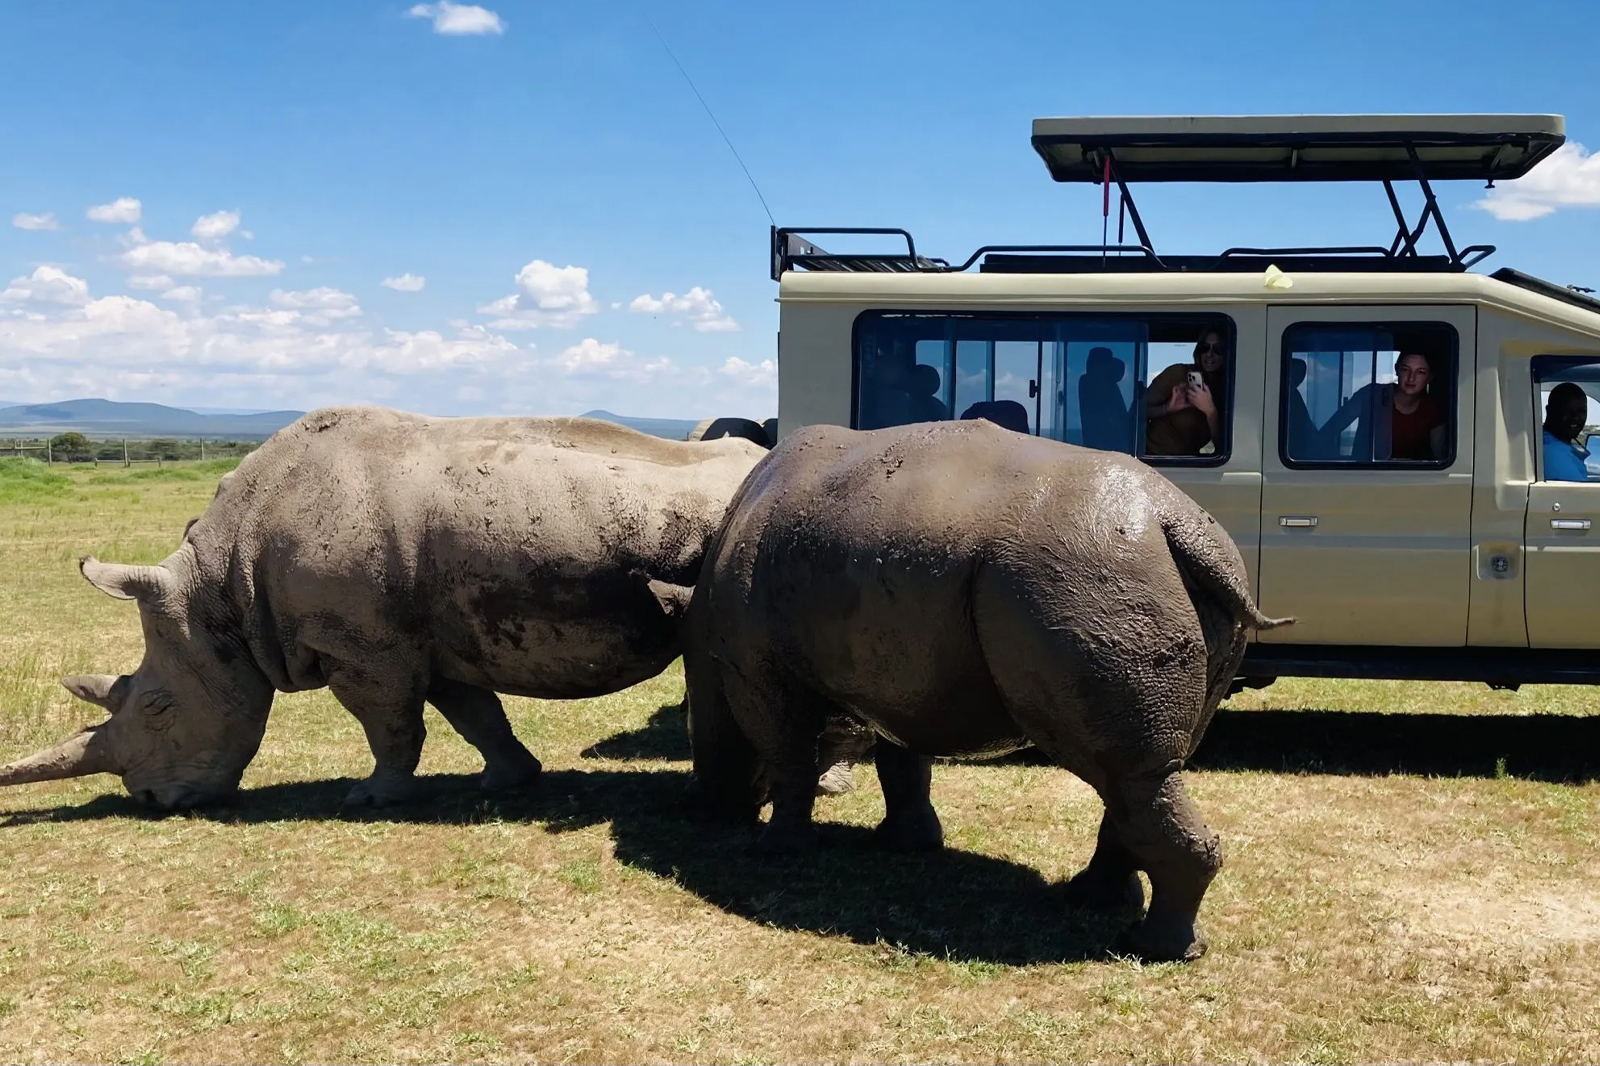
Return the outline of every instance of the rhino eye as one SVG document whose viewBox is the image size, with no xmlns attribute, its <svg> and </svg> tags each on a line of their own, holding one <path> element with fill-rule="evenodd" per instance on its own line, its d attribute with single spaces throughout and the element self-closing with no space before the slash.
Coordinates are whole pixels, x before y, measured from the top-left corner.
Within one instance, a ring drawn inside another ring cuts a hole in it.
<svg viewBox="0 0 1600 1066">
<path fill-rule="evenodd" d="M 153 716 L 161 715 L 171 709 L 175 702 L 174 698 L 171 693 L 163 691 L 156 691 L 145 694 L 142 700 L 142 710 L 147 714 Z"/>
</svg>

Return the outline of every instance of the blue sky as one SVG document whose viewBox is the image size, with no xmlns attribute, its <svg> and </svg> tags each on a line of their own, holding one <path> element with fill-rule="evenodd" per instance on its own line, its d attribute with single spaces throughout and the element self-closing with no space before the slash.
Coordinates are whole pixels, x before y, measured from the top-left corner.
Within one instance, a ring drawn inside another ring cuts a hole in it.
<svg viewBox="0 0 1600 1066">
<path fill-rule="evenodd" d="M 533 3 L 502 0 L 477 7 L 352 0 L 263 4 L 13 2 L 0 15 L 0 399 L 38 401 L 83 396 L 214 406 L 303 408 L 329 402 L 378 402 L 431 413 L 576 413 L 598 405 L 621 413 L 688 417 L 775 412 L 775 288 L 766 271 L 767 218 L 745 177 L 645 20 L 654 20 L 745 159 L 780 225 L 903 225 L 926 251 L 955 260 L 982 243 L 1098 241 L 1099 190 L 1051 183 L 1027 141 L 1032 118 L 1046 115 L 1381 111 L 1524 111 L 1564 113 L 1570 146 L 1559 166 L 1518 199 L 1513 189 L 1486 211 L 1480 186 L 1451 182 L 1438 190 L 1458 242 L 1499 245 L 1483 270 L 1509 264 L 1559 282 L 1600 285 L 1600 128 L 1600 18 L 1575 3 L 1019 3 Z M 1135 190 L 1158 250 L 1202 252 L 1234 244 L 1369 243 L 1392 232 L 1381 189 L 1155 186 Z"/>
</svg>

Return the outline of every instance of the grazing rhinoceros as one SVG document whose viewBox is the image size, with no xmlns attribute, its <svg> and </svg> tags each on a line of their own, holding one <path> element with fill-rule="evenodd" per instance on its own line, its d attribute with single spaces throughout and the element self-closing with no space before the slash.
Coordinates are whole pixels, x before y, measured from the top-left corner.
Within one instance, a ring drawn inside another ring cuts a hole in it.
<svg viewBox="0 0 1600 1066">
<path fill-rule="evenodd" d="M 262 739 L 274 692 L 326 687 L 362 724 L 376 762 L 373 774 L 354 788 L 346 802 L 387 802 L 409 795 L 424 738 L 423 704 L 429 701 L 485 758 L 484 786 L 510 787 L 534 779 L 541 765 L 513 735 L 496 692 L 544 698 L 590 697 L 617 691 L 658 674 L 681 653 L 677 632 L 636 574 L 660 570 L 691 582 L 728 501 L 765 449 L 741 438 L 697 443 L 662 440 L 607 422 L 576 418 L 434 418 L 358 406 L 314 411 L 275 435 L 224 478 L 206 512 L 190 524 L 178 549 L 158 566 L 126 566 L 84 558 L 80 570 L 97 589 L 138 602 L 145 638 L 145 659 L 131 676 L 70 676 L 62 683 L 76 695 L 111 711 L 110 718 L 54 748 L 0 769 L 0 786 L 107 771 L 120 774 L 130 795 L 163 808 L 188 806 L 232 793 Z"/>
<path fill-rule="evenodd" d="M 1131 457 L 1030 437 L 978 420 L 914 425 L 866 432 L 816 425 L 793 432 L 756 467 L 733 500 L 694 587 L 651 581 L 664 609 L 683 624 L 691 733 L 699 793 L 750 820 L 768 795 L 774 806 L 761 842 L 779 851 L 809 846 L 819 731 L 829 714 L 852 713 L 879 734 L 874 754 L 887 809 L 877 837 L 891 848 L 938 848 L 943 834 L 929 797 L 932 756 L 994 756 L 1031 743 L 1096 789 L 1106 805 L 1094 857 L 1070 884 L 1078 902 L 1113 909 L 1142 907 L 1141 868 L 1154 888 L 1149 912 L 1128 935 L 1129 948 L 1151 959 L 1193 959 L 1205 950 L 1194 921 L 1203 895 L 1221 863 L 1219 844 L 1188 799 L 1180 775 L 1246 650 L 1246 629 L 1281 626 L 1255 609 L 1238 549 L 1214 519 L 1167 480 Z"/>
</svg>

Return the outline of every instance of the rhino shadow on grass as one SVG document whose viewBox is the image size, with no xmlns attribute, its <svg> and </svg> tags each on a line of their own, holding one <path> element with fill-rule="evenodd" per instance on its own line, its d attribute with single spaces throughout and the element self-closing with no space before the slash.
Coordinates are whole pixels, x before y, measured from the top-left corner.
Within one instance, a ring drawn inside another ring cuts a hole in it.
<svg viewBox="0 0 1600 1066">
<path fill-rule="evenodd" d="M 1580 784 L 1600 780 L 1600 716 L 1536 715 L 1469 715 L 1356 712 L 1322 709 L 1241 711 L 1219 710 L 1189 764 L 1196 771 L 1383 776 L 1391 774 L 1448 777 L 1508 777 L 1548 782 Z M 1005 765 L 1050 765 L 1038 752 L 1028 748 L 997 760 Z"/>
<path fill-rule="evenodd" d="M 1329 710 L 1230 711 L 1224 708 L 1213 718 L 1190 765 L 1196 770 L 1331 774 L 1354 776 L 1409 774 L 1451 777 L 1509 777 L 1550 782 L 1588 783 L 1600 779 L 1600 716 L 1399 714 Z M 681 708 L 675 705 L 660 707 L 643 727 L 607 737 L 581 752 L 584 758 L 686 760 L 691 756 Z M 989 761 L 991 765 L 1054 765 L 1032 747 Z M 947 760 L 981 766 L 978 760 Z"/>
<path fill-rule="evenodd" d="M 868 828 L 827 823 L 818 826 L 825 847 L 809 858 L 771 858 L 754 853 L 748 832 L 684 816 L 681 805 L 688 772 L 676 770 L 546 770 L 537 789 L 496 799 L 472 795 L 468 774 L 420 776 L 422 802 L 333 813 L 336 802 L 354 778 L 282 783 L 240 790 L 230 804 L 181 813 L 156 813 L 126 795 L 108 793 L 80 805 L 0 815 L 0 827 L 43 821 L 64 822 L 118 818 L 200 818 L 223 824 L 261 824 L 307 820 L 469 825 L 490 821 L 537 824 L 553 834 L 608 824 L 618 862 L 675 882 L 710 905 L 746 920 L 790 930 L 845 937 L 856 944 L 881 947 L 880 964 L 892 968 L 915 965 L 922 956 L 964 964 L 1022 965 L 1106 959 L 1121 925 L 1100 915 L 1070 909 L 1063 883 L 1049 882 L 1030 866 L 954 849 L 915 857 L 879 851 Z"/>
</svg>

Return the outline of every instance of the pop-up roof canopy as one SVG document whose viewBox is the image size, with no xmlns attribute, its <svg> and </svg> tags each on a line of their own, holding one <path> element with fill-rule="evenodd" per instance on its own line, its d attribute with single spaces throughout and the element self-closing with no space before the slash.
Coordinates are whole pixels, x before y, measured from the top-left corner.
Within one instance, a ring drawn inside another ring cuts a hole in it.
<svg viewBox="0 0 1600 1066">
<path fill-rule="evenodd" d="M 1256 115 L 1041 118 L 1033 122 L 1032 143 L 1056 181 L 1101 183 L 1108 155 L 1123 182 L 1175 182 L 1383 181 L 1427 179 L 1510 180 L 1521 176 L 1564 142 L 1564 119 L 1558 115 Z"/>
<path fill-rule="evenodd" d="M 1032 144 L 1056 181 L 1105 184 L 1101 245 L 986 245 L 958 265 L 918 254 L 909 233 L 895 229 L 772 229 L 772 277 L 794 268 L 810 270 L 961 272 L 982 260 L 980 270 L 994 272 L 1167 271 L 1256 271 L 1272 264 L 1305 271 L 1393 270 L 1398 271 L 1465 271 L 1496 250 L 1490 245 L 1456 246 L 1431 187 L 1433 180 L 1471 179 L 1488 182 L 1520 178 L 1564 143 L 1564 119 L 1558 115 L 1490 115 L 1282 115 L 1038 118 L 1033 123 Z M 1215 255 L 1157 255 L 1128 186 L 1140 182 L 1369 182 L 1382 184 L 1397 227 L 1387 245 L 1275 248 L 1231 247 Z M 905 253 L 832 255 L 813 244 L 807 234 L 895 234 L 906 241 Z M 1408 221 L 1393 184 L 1415 180 L 1424 198 L 1416 223 Z M 1432 223 L 1444 247 L 1444 255 L 1422 255 L 1417 242 Z M 1118 192 L 1117 243 L 1108 240 L 1112 184 Z M 1123 244 L 1124 219 L 1132 224 L 1139 243 Z"/>
</svg>

